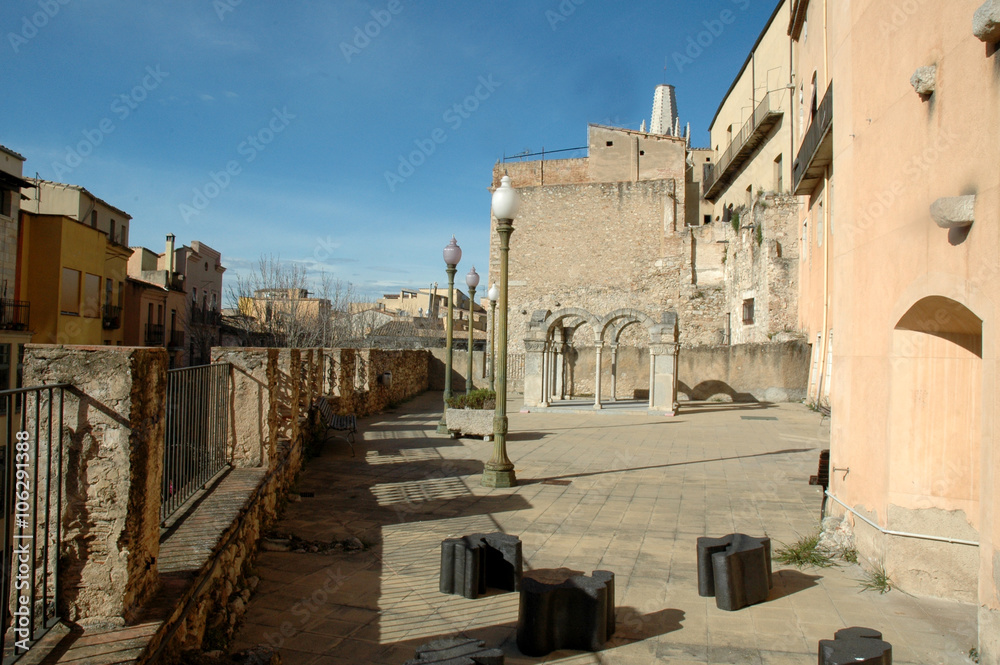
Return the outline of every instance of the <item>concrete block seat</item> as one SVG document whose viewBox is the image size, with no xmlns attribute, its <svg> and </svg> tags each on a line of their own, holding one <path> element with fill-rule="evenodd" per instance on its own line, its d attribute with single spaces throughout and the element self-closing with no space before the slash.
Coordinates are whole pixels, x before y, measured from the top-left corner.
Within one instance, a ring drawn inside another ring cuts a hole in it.
<svg viewBox="0 0 1000 665">
<path fill-rule="evenodd" d="M 504 653 L 499 649 L 486 649 L 483 641 L 472 638 L 447 638 L 434 641 L 416 648 L 416 658 L 406 661 L 403 665 L 504 665 Z"/>
<path fill-rule="evenodd" d="M 767 600 L 772 583 L 770 538 L 757 538 L 737 533 L 718 538 L 698 537 L 697 542 L 698 574 L 699 595 L 704 597 L 715 596 L 717 607 L 724 610 L 732 611 Z"/>
<path fill-rule="evenodd" d="M 861 627 L 851 627 L 837 631 L 833 640 L 819 640 L 818 665 L 891 665 L 892 659 L 891 655 L 892 649 L 891 644 L 882 640 L 882 633 L 873 629 Z"/>
<path fill-rule="evenodd" d="M 479 533 L 457 538 L 444 539 L 441 546 L 441 562 L 439 588 L 442 593 L 457 594 L 473 600 L 486 592 L 488 588 L 506 591 L 518 591 L 521 587 L 523 563 L 521 541 L 516 536 L 497 532 L 486 534 Z"/>
<path fill-rule="evenodd" d="M 517 629 L 517 648 L 526 656 L 542 656 L 559 649 L 599 650 L 615 631 L 614 572 L 597 570 L 590 576 L 576 575 L 558 584 L 549 584 L 526 576 L 522 581 Z"/>
</svg>

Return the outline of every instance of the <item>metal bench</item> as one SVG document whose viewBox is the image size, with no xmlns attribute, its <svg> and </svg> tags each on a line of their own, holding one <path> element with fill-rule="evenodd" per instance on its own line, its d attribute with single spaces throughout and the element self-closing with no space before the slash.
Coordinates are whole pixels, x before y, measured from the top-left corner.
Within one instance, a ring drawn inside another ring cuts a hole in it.
<svg viewBox="0 0 1000 665">
<path fill-rule="evenodd" d="M 343 415 L 335 414 L 330 406 L 329 401 L 324 397 L 318 397 L 315 403 L 321 421 L 328 430 L 345 431 L 347 432 L 346 436 L 338 436 L 346 441 L 350 447 L 352 457 L 355 456 L 354 443 L 357 430 L 357 420 L 355 415 Z"/>
</svg>

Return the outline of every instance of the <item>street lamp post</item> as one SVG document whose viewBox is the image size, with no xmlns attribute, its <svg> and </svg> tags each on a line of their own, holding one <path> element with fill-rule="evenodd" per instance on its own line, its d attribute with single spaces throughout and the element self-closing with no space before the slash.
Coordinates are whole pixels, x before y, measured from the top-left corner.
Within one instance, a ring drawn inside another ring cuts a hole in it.
<svg viewBox="0 0 1000 665">
<path fill-rule="evenodd" d="M 506 411 L 508 288 L 508 264 L 509 240 L 513 230 L 513 220 L 516 215 L 519 203 L 518 195 L 512 187 L 509 176 L 503 175 L 500 186 L 494 192 L 492 198 L 492 212 L 497 221 L 497 229 L 500 239 L 500 286 L 499 303 L 500 311 L 497 367 L 499 368 L 496 396 L 496 410 L 494 420 L 494 445 L 493 456 L 485 465 L 481 484 L 486 487 L 512 487 L 516 485 L 514 467 L 506 453 L 506 438 L 508 427 Z"/>
<path fill-rule="evenodd" d="M 441 419 L 438 424 L 437 432 L 441 434 L 448 434 L 446 417 L 447 403 L 452 394 L 452 361 L 454 277 L 457 271 L 456 267 L 462 257 L 462 252 L 453 235 L 450 243 L 443 249 L 443 257 L 446 264 L 446 272 L 448 276 L 448 304 L 446 326 L 446 367 L 444 397 L 444 408 Z"/>
<path fill-rule="evenodd" d="M 466 385 L 466 394 L 468 395 L 473 388 L 473 346 L 474 342 L 473 331 L 474 305 L 474 300 L 476 289 L 480 281 L 480 277 L 473 266 L 466 276 L 466 283 L 469 289 L 469 309 L 468 332 L 468 371 Z"/>
<path fill-rule="evenodd" d="M 494 343 L 496 320 L 496 307 L 499 296 L 499 290 L 494 282 L 487 294 L 490 301 L 491 307 L 490 338 L 490 378 L 489 389 L 492 393 L 495 389 L 494 385 L 495 371 L 495 360 Z"/>
</svg>

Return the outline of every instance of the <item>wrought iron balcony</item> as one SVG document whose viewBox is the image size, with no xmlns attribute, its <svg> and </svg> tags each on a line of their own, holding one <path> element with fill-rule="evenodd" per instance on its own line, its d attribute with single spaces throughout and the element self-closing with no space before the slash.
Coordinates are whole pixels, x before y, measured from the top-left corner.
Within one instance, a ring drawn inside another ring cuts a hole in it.
<svg viewBox="0 0 1000 665">
<path fill-rule="evenodd" d="M 9 330 L 28 330 L 30 312 L 30 305 L 28 301 L 24 301 L 9 299 L 0 299 L 0 329 Z"/>
<path fill-rule="evenodd" d="M 192 305 L 191 310 L 191 322 L 197 324 L 210 325 L 214 326 L 221 325 L 221 313 L 215 309 L 204 308 L 196 305 Z"/>
<path fill-rule="evenodd" d="M 750 118 L 710 170 L 706 169 L 704 184 L 704 197 L 714 203 L 727 186 L 732 183 L 739 170 L 752 156 L 756 149 L 764 142 L 771 130 L 781 118 L 784 112 L 780 107 L 781 95 L 786 94 L 787 90 L 778 90 L 767 93 Z"/>
<path fill-rule="evenodd" d="M 824 176 L 825 169 L 832 161 L 833 88 L 832 81 L 815 114 L 802 142 L 793 167 L 794 195 L 809 195 Z"/>
<path fill-rule="evenodd" d="M 164 325 L 160 324 L 146 324 L 145 345 L 148 346 L 163 346 L 164 342 Z"/>
<path fill-rule="evenodd" d="M 105 304 L 103 308 L 103 330 L 118 330 L 121 326 L 122 307 Z"/>
<path fill-rule="evenodd" d="M 177 330 L 171 330 L 170 334 L 168 347 L 174 349 L 183 349 L 184 345 L 185 335 L 183 331 Z"/>
</svg>

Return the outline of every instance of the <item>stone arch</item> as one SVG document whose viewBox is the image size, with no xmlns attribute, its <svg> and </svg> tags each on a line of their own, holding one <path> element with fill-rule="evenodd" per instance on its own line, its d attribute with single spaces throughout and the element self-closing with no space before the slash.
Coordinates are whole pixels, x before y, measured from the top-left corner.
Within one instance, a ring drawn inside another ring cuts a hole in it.
<svg viewBox="0 0 1000 665">
<path fill-rule="evenodd" d="M 600 338 L 604 340 L 607 330 L 613 326 L 619 321 L 624 319 L 630 323 L 638 323 L 642 325 L 652 334 L 656 324 L 654 320 L 642 311 L 630 308 L 623 308 L 614 311 L 603 317 L 603 324 L 601 327 Z M 620 329 L 615 333 L 620 335 Z"/>
<path fill-rule="evenodd" d="M 546 338 L 550 335 L 557 324 L 568 318 L 578 318 L 590 324 L 595 333 L 603 330 L 601 318 L 584 309 L 575 307 L 566 307 L 547 314 L 544 320 Z"/>
<path fill-rule="evenodd" d="M 885 457 L 886 461 L 885 518 L 888 528 L 935 534 L 960 539 L 975 540 L 981 527 L 981 498 L 983 491 L 980 469 L 983 447 L 991 444 L 983 438 L 983 320 L 964 303 L 939 293 L 930 293 L 910 303 L 894 322 L 890 334 Z M 942 583 L 971 601 L 975 599 L 978 582 L 978 552 L 968 547 L 948 547 L 933 552 L 932 561 L 920 561 L 931 551 L 919 556 L 895 540 L 887 551 L 886 566 L 892 565 L 899 584 L 919 593 L 934 593 Z"/>
</svg>

